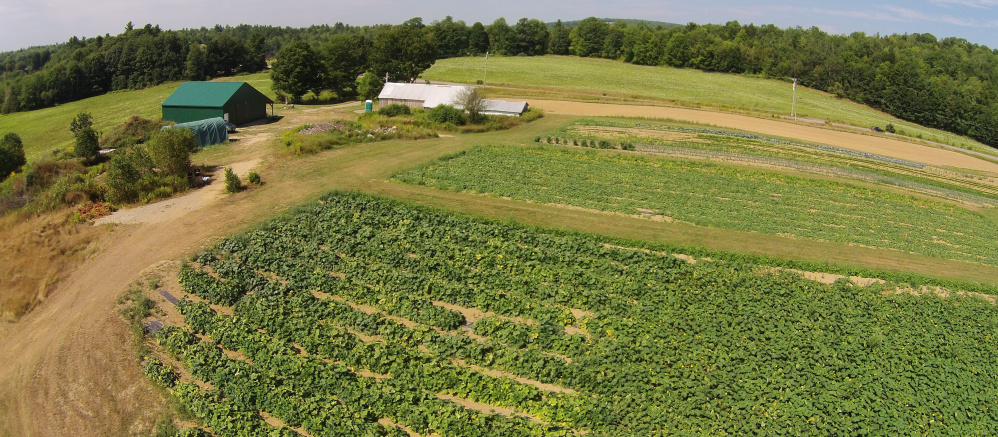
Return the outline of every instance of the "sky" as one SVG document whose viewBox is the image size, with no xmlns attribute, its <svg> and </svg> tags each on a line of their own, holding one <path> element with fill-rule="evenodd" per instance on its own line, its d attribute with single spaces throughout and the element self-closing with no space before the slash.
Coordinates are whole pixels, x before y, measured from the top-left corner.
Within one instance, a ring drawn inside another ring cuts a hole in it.
<svg viewBox="0 0 998 437">
<path fill-rule="evenodd" d="M 0 52 L 64 42 L 73 37 L 121 34 L 129 20 L 139 27 L 149 23 L 168 29 L 211 27 L 215 25 L 259 24 L 296 27 L 341 22 L 352 25 L 397 24 L 414 17 L 421 17 L 426 24 L 451 16 L 470 25 L 477 21 L 487 24 L 502 16 L 511 24 L 524 17 L 545 21 L 576 20 L 592 16 L 603 18 L 631 18 L 678 23 L 721 24 L 734 20 L 744 24 L 774 24 L 782 28 L 800 26 L 806 29 L 815 26 L 831 34 L 848 34 L 859 31 L 869 34 L 930 33 L 939 38 L 956 37 L 998 49 L 998 0 L 922 0 L 900 1 L 876 0 L 844 0 L 820 2 L 777 0 L 720 1 L 716 0 L 505 0 L 501 1 L 449 0 L 418 1 L 406 0 L 208 0 L 0 0 Z"/>
</svg>

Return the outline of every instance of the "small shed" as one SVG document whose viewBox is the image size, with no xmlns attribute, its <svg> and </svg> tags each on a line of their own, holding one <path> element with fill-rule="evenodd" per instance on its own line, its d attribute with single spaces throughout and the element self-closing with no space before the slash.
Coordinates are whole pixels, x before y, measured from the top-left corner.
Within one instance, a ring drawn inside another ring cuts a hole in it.
<svg viewBox="0 0 998 437">
<path fill-rule="evenodd" d="M 273 101 L 250 85 L 244 82 L 184 82 L 162 104 L 163 120 L 183 123 L 212 118 L 222 118 L 235 125 L 246 124 L 267 117 L 267 104 L 273 112 Z"/>
<path fill-rule="evenodd" d="M 483 108 L 481 111 L 482 114 L 493 115 L 516 116 L 522 116 L 529 108 L 527 101 L 506 101 L 486 99 L 483 103 Z"/>
<path fill-rule="evenodd" d="M 174 124 L 175 125 L 164 126 L 161 130 L 180 128 L 188 129 L 193 132 L 200 147 L 223 143 L 229 139 L 227 125 L 226 121 L 220 117 L 205 119 L 191 122 Z"/>
</svg>

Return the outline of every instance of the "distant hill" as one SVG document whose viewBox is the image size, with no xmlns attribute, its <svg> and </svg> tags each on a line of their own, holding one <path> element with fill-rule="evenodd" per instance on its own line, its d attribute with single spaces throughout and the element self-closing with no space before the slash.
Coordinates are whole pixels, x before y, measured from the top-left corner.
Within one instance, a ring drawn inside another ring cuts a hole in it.
<svg viewBox="0 0 998 437">
<path fill-rule="evenodd" d="M 650 28 L 654 29 L 660 26 L 664 29 L 668 29 L 681 26 L 681 24 L 657 21 L 634 19 L 610 18 L 599 18 L 600 20 L 612 25 L 617 22 L 624 22 L 630 25 L 645 25 Z M 575 20 L 571 21 L 561 21 L 567 27 L 576 27 L 581 20 Z M 552 22 L 547 24 L 550 28 L 556 23 Z"/>
</svg>

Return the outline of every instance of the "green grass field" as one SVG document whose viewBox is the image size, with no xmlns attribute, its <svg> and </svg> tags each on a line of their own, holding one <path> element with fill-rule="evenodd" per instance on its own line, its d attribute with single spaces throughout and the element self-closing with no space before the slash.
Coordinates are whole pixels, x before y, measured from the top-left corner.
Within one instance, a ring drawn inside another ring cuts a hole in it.
<svg viewBox="0 0 998 437">
<path fill-rule="evenodd" d="M 133 115 L 149 118 L 161 118 L 161 104 L 177 87 L 181 82 L 172 82 L 141 90 L 133 91 L 120 91 L 40 110 L 4 115 L 0 115 L 0 134 L 14 132 L 21 136 L 28 162 L 35 162 L 50 155 L 53 151 L 65 149 L 74 145 L 74 140 L 69 128 L 71 122 L 79 112 L 90 112 L 93 116 L 94 126 L 99 132 L 106 130 L 123 122 Z M 268 72 L 220 79 L 218 81 L 244 81 L 252 85 L 267 96 L 273 96 Z"/>
<path fill-rule="evenodd" d="M 524 88 L 513 90 L 489 89 L 490 93 L 530 96 L 563 96 L 585 99 L 612 98 L 644 102 L 651 100 L 679 106 L 700 107 L 743 112 L 764 116 L 787 116 L 791 114 L 792 86 L 789 82 L 728 74 L 702 72 L 697 70 L 632 65 L 617 61 L 566 56 L 520 57 L 494 57 L 488 60 L 488 86 Z M 871 108 L 815 90 L 798 87 L 796 111 L 799 117 L 829 121 L 867 128 L 891 123 L 908 135 L 975 150 L 993 153 L 994 149 L 964 137 L 906 122 Z M 463 57 L 438 60 L 423 76 L 431 80 L 471 83 L 484 78 L 484 57 Z"/>
</svg>

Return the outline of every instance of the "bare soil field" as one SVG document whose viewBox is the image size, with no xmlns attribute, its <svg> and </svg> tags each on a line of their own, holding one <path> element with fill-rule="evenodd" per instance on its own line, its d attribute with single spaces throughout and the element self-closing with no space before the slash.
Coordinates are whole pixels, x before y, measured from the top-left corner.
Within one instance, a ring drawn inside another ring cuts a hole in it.
<svg viewBox="0 0 998 437">
<path fill-rule="evenodd" d="M 149 268 L 182 257 L 290 207 L 336 188 L 361 190 L 476 214 L 515 218 L 530 224 L 595 230 L 605 229 L 606 217 L 591 213 L 435 191 L 385 182 L 388 174 L 468 147 L 471 141 L 458 136 L 420 142 L 416 148 L 407 142 L 368 144 L 327 152 L 314 157 L 286 159 L 267 146 L 283 130 L 306 121 L 336 118 L 343 114 L 316 108 L 290 113 L 279 123 L 247 129 L 216 164 L 233 165 L 244 171 L 257 165 L 267 185 L 233 196 L 221 195 L 221 181 L 181 198 L 118 213 L 107 221 L 127 224 L 98 226 L 102 233 L 89 250 L 92 254 L 53 288 L 44 302 L 16 323 L 0 323 L 0 436 L 104 436 L 147 435 L 158 415 L 170 408 L 161 393 L 140 373 L 133 350 L 131 334 L 117 311 L 116 298 Z M 884 139 L 727 114 L 654 107 L 638 107 L 532 100 L 531 104 L 556 114 L 668 117 L 852 148 L 868 147 L 868 151 L 903 158 L 998 172 L 998 165 L 956 153 Z M 614 216 L 612 234 L 633 238 L 661 239 L 677 233 L 680 225 L 632 219 L 622 223 Z M 804 243 L 802 247 L 787 247 L 776 256 L 789 256 L 822 244 Z M 890 259 L 870 263 L 881 268 L 918 261 Z M 941 269 L 953 263 L 925 260 L 926 269 Z M 863 261 L 880 259 L 881 252 L 863 252 Z M 523 135 L 533 137 L 534 131 L 551 127 L 526 127 Z M 474 141 L 490 141 L 504 137 L 483 134 Z M 716 235 L 716 240 L 730 245 L 730 234 Z M 703 240 L 702 228 L 688 232 Z"/>
<path fill-rule="evenodd" d="M 613 105 L 605 104 L 544 100 L 531 100 L 530 105 L 552 114 L 560 114 L 586 116 L 610 116 L 664 118 L 696 123 L 706 124 L 838 147 L 937 166 L 945 166 L 998 173 L 998 164 L 953 151 L 884 137 L 832 130 L 811 126 L 805 126 L 785 121 L 773 120 L 733 114 L 688 109 L 653 106 Z"/>
</svg>

